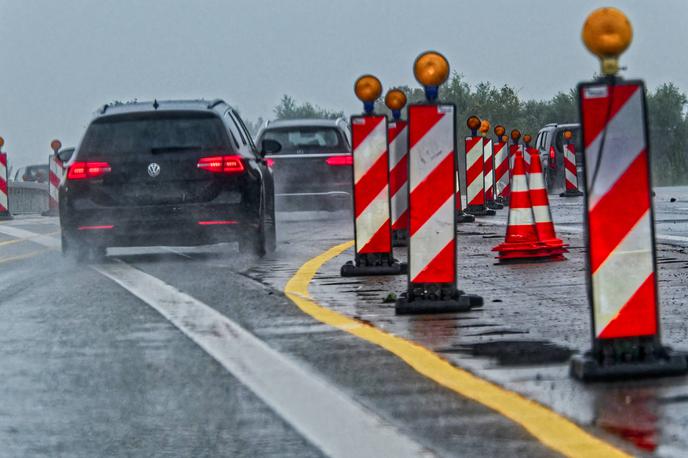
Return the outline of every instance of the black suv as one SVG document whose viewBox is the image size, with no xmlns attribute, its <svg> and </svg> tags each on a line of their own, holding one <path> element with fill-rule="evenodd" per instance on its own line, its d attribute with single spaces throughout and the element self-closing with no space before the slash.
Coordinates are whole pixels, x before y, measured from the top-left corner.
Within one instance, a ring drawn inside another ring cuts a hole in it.
<svg viewBox="0 0 688 458">
<path fill-rule="evenodd" d="M 236 111 L 223 101 L 160 101 L 110 104 L 103 107 L 91 122 L 72 157 L 60 157 L 64 161 L 69 161 L 67 173 L 59 189 L 60 216 L 63 253 L 82 258 L 89 255 L 104 255 L 106 247 L 176 245 L 187 246 L 236 241 L 244 251 L 261 256 L 275 248 L 274 188 L 272 174 Z M 280 145 L 267 141 L 265 154 L 275 152 Z"/>
</svg>

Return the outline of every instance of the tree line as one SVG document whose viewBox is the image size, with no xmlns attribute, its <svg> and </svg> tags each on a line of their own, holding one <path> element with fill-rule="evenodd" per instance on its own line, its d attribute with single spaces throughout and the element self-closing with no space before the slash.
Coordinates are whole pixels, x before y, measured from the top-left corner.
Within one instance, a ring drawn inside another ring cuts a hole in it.
<svg viewBox="0 0 688 458">
<path fill-rule="evenodd" d="M 464 121 L 472 114 L 490 120 L 493 126 L 500 123 L 509 130 L 516 128 L 535 137 L 542 127 L 550 123 L 579 123 L 576 89 L 558 93 L 549 99 L 543 100 L 524 99 L 509 84 L 498 87 L 486 81 L 471 86 L 460 74 L 454 73 L 446 84 L 440 88 L 440 100 L 455 104 L 457 108 L 458 138 L 462 139 L 469 133 Z M 664 83 L 647 94 L 654 185 L 671 185 L 688 184 L 688 129 L 687 96 L 674 83 Z M 285 94 L 273 111 L 275 119 L 320 118 L 332 119 L 344 116 L 344 112 L 322 108 L 309 102 L 300 103 Z M 406 93 L 409 103 L 421 102 L 425 100 L 422 88 L 398 87 Z M 392 115 L 380 99 L 376 104 L 376 112 Z M 256 131 L 263 120 L 251 124 L 252 129 Z"/>
</svg>

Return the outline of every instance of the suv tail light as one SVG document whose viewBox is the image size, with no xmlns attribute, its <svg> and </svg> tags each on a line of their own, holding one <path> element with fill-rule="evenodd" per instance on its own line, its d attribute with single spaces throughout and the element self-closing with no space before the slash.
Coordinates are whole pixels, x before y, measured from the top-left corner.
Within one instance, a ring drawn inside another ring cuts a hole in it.
<svg viewBox="0 0 688 458">
<path fill-rule="evenodd" d="M 197 168 L 214 173 L 222 173 L 229 174 L 240 173 L 245 170 L 242 157 L 234 155 L 230 156 L 219 156 L 205 157 L 198 159 Z"/>
<path fill-rule="evenodd" d="M 353 166 L 353 156 L 349 155 L 345 156 L 333 156 L 326 159 L 326 163 L 331 166 Z"/>
<path fill-rule="evenodd" d="M 549 153 L 549 167 L 555 170 L 556 166 L 556 155 L 555 150 L 553 146 L 550 146 Z"/>
<path fill-rule="evenodd" d="M 67 177 L 68 180 L 80 180 L 100 177 L 112 171 L 111 170 L 110 164 L 106 162 L 76 162 L 69 166 Z"/>
</svg>

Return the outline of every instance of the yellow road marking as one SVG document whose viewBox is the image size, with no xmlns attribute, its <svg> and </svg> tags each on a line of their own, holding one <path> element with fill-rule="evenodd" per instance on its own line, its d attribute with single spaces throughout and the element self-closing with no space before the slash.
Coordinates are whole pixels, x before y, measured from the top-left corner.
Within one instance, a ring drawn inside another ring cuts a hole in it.
<svg viewBox="0 0 688 458">
<path fill-rule="evenodd" d="M 46 249 L 43 249 L 45 250 L 41 250 L 28 253 L 21 255 L 6 257 L 0 258 L 0 264 L 1 264 L 13 261 L 21 260 L 33 257 L 35 256 L 46 252 L 50 250 Z"/>
<path fill-rule="evenodd" d="M 39 234 L 35 236 L 16 239 L 9 240 L 0 242 L 0 246 L 4 246 L 12 244 L 19 243 L 32 240 L 33 239 L 40 236 L 51 236 L 59 233 L 61 231 L 57 231 L 53 232 L 44 234 Z"/>
<path fill-rule="evenodd" d="M 319 321 L 340 329 L 381 347 L 397 356 L 422 375 L 457 393 L 480 403 L 494 410 L 525 428 L 528 432 L 545 445 L 565 456 L 572 457 L 630 457 L 626 453 L 590 434 L 574 423 L 544 406 L 517 393 L 510 391 L 455 366 L 434 352 L 416 343 L 388 333 L 368 324 L 355 320 L 316 303 L 309 294 L 308 287 L 317 271 L 327 262 L 353 246 L 353 240 L 333 247 L 305 263 L 288 282 L 285 287 L 285 293 L 302 311 Z"/>
</svg>

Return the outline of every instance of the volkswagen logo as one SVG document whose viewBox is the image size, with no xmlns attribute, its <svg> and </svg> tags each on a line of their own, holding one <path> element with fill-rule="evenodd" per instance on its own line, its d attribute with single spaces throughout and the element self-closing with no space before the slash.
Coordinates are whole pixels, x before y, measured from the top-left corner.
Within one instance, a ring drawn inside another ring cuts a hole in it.
<svg viewBox="0 0 688 458">
<path fill-rule="evenodd" d="M 160 168 L 159 164 L 155 163 L 150 163 L 147 168 L 147 170 L 148 174 L 152 177 L 157 177 L 160 173 Z"/>
</svg>

